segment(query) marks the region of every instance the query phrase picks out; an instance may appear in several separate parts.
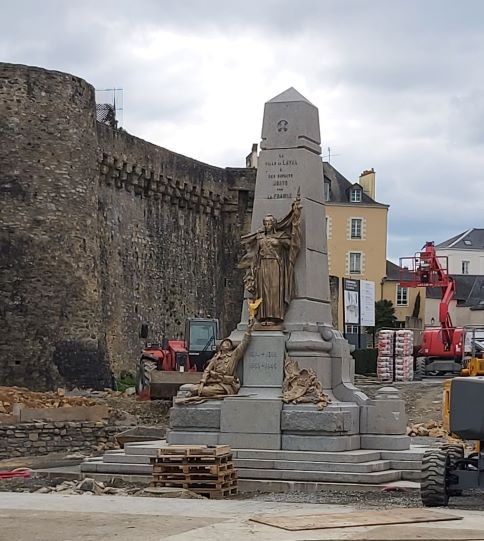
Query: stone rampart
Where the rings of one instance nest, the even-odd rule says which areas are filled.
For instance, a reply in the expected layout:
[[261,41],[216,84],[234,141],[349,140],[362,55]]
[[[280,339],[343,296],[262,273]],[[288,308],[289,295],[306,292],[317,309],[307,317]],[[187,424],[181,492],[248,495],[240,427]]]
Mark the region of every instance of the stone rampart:
[[64,73],[10,64],[0,64],[0,282],[0,323],[3,335],[0,345],[0,378],[3,384],[43,389],[62,385],[101,388],[112,384],[113,374],[133,369],[142,344],[138,337],[142,321],[150,324],[153,339],[181,336],[186,318],[201,315],[220,318],[223,334],[237,324],[243,294],[240,272],[235,265],[240,253],[238,238],[248,229],[255,178],[254,169],[225,169],[211,166],[154,145],[95,121],[94,88],[83,80]]

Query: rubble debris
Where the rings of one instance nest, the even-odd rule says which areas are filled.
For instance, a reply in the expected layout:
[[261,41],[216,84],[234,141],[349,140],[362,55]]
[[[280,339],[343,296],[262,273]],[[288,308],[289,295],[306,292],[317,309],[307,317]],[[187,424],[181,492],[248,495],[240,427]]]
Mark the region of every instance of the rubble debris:
[[441,421],[437,421],[431,420],[432,421],[411,424],[411,425],[407,427],[407,435],[411,437],[423,437],[440,438],[448,440],[449,442],[460,441],[458,438],[454,438],[448,434],[446,430],[444,429]]
[[66,396],[65,390],[59,389],[55,392],[34,392],[26,388],[18,387],[10,387],[0,386],[0,413],[7,414],[13,413],[14,405],[19,404],[25,407],[32,408],[52,408],[82,406],[92,406],[100,404],[96,399],[77,396]]

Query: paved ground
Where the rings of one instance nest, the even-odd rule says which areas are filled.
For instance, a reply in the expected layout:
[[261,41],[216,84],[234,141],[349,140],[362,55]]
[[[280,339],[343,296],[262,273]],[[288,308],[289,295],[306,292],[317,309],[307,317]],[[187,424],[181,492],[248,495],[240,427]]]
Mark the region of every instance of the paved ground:
[[226,500],[222,501],[94,496],[72,496],[57,494],[4,493],[0,493],[0,539],[20,541],[97,541],[102,540],[131,541],[136,538],[145,541],[165,540],[174,541],[228,540],[233,541],[252,539],[259,541],[314,541],[328,539],[438,539],[442,541],[453,539],[484,539],[484,513],[480,511],[464,511],[453,509],[446,512],[461,516],[463,520],[446,522],[391,526],[291,532],[249,521],[250,517],[256,514],[296,515],[335,512],[349,513],[354,509],[350,506],[322,505],[258,501],[254,500]]

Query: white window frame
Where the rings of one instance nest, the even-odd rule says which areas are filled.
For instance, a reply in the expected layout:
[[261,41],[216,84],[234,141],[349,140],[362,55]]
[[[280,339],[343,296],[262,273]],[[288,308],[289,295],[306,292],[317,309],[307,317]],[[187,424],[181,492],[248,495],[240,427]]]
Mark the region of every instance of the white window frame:
[[350,202],[352,202],[357,203],[362,201],[362,190],[359,188],[352,188],[350,192]]
[[396,306],[408,306],[409,302],[408,292],[408,288],[397,285],[396,298]]
[[[349,254],[349,273],[352,274],[362,274],[362,253],[360,252],[354,252],[350,251]],[[352,256],[358,256],[354,259],[359,262],[358,268],[356,271],[356,266],[353,270],[352,268]]]
[[331,186],[330,182],[328,182],[324,181],[324,201],[326,202],[330,201],[331,195]]
[[468,260],[462,260],[461,265],[461,270],[463,275],[467,275],[470,274],[470,261]]
[[345,334],[358,334],[359,330],[359,325],[355,324],[346,324],[345,327]]
[[361,240],[363,237],[363,219],[361,218],[351,218],[350,221],[350,239],[355,240]]

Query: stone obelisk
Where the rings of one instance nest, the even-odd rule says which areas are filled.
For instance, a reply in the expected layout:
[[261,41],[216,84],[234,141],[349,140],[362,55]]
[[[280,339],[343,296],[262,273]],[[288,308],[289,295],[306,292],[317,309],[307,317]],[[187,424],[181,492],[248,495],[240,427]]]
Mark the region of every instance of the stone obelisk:
[[[171,409],[169,442],[177,444],[202,443],[209,444],[226,443],[235,448],[316,451],[344,451],[362,448],[373,449],[407,449],[405,405],[391,388],[372,401],[353,386],[354,366],[347,341],[331,325],[331,316],[323,192],[323,167],[321,155],[318,109],[292,87],[265,104],[261,148],[258,164],[251,233],[261,230],[264,217],[271,214],[277,221],[287,216],[296,197],[300,197],[301,206],[300,247],[294,268],[295,288],[281,327],[253,332],[240,371],[242,386],[238,395],[226,397],[223,401],[209,400],[197,406],[178,406]],[[332,403],[321,411],[315,404],[283,404],[281,397],[282,393],[284,357],[287,353],[300,367],[313,369]],[[237,344],[247,327],[247,310],[244,306],[241,322],[230,338]]]

